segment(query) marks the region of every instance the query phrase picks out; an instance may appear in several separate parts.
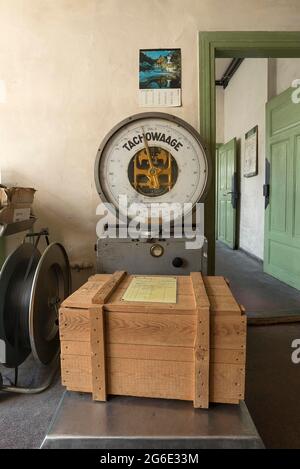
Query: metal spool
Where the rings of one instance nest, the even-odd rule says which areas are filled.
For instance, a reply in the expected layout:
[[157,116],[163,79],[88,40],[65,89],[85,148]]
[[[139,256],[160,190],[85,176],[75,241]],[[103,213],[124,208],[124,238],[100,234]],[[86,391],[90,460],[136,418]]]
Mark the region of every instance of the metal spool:
[[70,270],[67,256],[63,247],[59,244],[54,243],[49,245],[42,255],[31,243],[24,243],[8,257],[0,273],[0,339],[5,342],[5,357],[0,357],[3,364],[8,367],[18,367],[28,356],[32,352],[37,362],[44,365],[48,364],[57,356],[59,349],[58,318],[58,305],[70,294]]
[[30,298],[29,313],[29,335],[32,352],[36,360],[42,364],[47,365],[59,353],[58,309],[61,302],[70,294],[71,286],[70,270],[68,258],[65,250],[62,245],[55,243],[49,245],[43,254],[39,262],[34,275]]

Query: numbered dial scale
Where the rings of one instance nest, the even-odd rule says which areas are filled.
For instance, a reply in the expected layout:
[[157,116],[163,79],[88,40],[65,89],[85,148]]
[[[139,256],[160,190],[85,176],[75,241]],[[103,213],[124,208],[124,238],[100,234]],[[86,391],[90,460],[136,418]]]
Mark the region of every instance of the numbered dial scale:
[[194,206],[197,202],[203,200],[208,187],[209,167],[209,160],[200,136],[189,124],[179,118],[163,113],[153,113],[149,112],[135,115],[126,119],[112,129],[101,144],[97,154],[95,169],[95,178],[97,189],[102,200],[111,203],[118,209],[119,195],[127,195],[127,205],[134,203],[143,203],[147,205],[151,203],[190,203]]

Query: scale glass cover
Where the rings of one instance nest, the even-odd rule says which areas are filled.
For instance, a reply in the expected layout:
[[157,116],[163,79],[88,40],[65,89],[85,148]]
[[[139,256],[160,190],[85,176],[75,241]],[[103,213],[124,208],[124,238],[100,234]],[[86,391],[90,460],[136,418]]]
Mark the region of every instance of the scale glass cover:
[[[111,203],[121,216],[129,217],[119,204],[119,196],[124,194],[127,198],[127,204],[143,203],[147,206],[154,203],[181,204],[185,214],[192,209],[196,203],[204,201],[209,185],[209,159],[206,149],[198,132],[186,122],[174,116],[168,114],[147,112],[129,117],[114,127],[104,139],[98,150],[95,167],[95,178],[97,189],[102,201]],[[190,203],[189,208],[183,208],[184,203]]]

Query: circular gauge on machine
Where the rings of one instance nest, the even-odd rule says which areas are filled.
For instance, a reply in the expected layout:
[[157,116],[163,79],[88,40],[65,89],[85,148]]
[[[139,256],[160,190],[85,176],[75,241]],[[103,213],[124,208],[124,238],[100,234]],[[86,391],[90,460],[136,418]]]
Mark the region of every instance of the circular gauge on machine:
[[204,200],[207,191],[210,172],[208,155],[200,136],[196,130],[183,120],[169,114],[148,112],[135,115],[124,120],[114,127],[104,139],[98,150],[95,167],[95,179],[98,192],[102,200],[110,203],[124,215],[119,207],[119,195],[127,195],[127,204],[140,203],[148,205],[152,203],[191,203],[193,207],[198,202]]

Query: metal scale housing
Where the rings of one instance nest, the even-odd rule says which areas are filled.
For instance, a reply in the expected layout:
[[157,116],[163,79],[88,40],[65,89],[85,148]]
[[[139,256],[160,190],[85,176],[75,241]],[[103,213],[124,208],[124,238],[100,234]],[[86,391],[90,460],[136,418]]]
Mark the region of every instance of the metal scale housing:
[[[205,274],[207,270],[207,245],[206,240],[202,248],[192,249],[186,249],[187,238],[175,238],[171,230],[171,237],[166,239],[162,236],[131,239],[112,238],[98,239],[96,244],[97,258],[97,273],[112,273],[121,268],[129,273],[141,274],[182,275],[187,275],[192,271],[201,271]],[[150,119],[152,123],[157,119],[161,122],[171,123],[174,128],[183,129],[198,146],[198,152],[202,152],[206,175],[197,202],[202,202],[205,198],[208,189],[211,176],[210,165],[210,159],[205,146],[198,132],[186,122],[172,115],[155,112],[147,112],[132,116],[122,121],[109,132],[101,144],[98,150],[95,165],[95,181],[98,193],[103,202],[111,202],[110,198],[105,191],[103,181],[104,177],[101,173],[101,163],[107,147],[114,138],[128,126]],[[179,179],[176,184],[181,184]],[[150,140],[149,145],[154,144]],[[181,191],[186,190],[182,186]],[[160,255],[154,255],[157,251]]]

